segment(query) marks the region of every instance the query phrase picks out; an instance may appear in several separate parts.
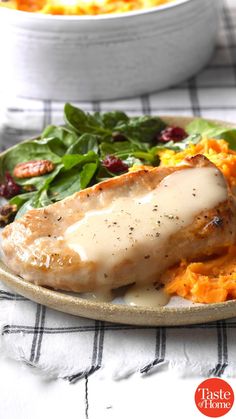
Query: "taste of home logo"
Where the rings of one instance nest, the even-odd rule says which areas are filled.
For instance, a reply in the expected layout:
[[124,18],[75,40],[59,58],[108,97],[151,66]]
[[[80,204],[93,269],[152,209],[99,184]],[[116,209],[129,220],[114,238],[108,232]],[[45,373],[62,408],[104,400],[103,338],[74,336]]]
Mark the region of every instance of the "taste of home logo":
[[200,384],[196,390],[195,395],[195,402],[197,407],[200,412],[206,416],[211,417],[220,417],[224,415],[229,412],[233,405],[234,401],[234,393],[230,385],[226,381],[219,378],[211,378],[204,381]]

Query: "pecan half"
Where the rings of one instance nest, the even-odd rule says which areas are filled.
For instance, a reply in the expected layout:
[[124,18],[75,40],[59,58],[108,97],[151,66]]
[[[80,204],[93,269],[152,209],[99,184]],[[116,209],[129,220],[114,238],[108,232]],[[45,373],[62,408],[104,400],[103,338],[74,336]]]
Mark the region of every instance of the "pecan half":
[[11,222],[14,218],[17,211],[17,205],[11,205],[7,204],[1,207],[0,208],[0,227],[3,227]]
[[54,170],[55,166],[53,162],[49,160],[33,160],[26,162],[17,164],[14,169],[13,173],[14,177],[19,178],[27,178],[39,176],[52,172]]

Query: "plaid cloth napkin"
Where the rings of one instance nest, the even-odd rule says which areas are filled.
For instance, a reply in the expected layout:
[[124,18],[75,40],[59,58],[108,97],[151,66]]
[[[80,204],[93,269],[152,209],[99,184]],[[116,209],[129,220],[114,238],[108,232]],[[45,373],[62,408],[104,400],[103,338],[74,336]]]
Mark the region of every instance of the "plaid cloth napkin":
[[[73,382],[98,370],[100,374],[108,374],[116,378],[125,377],[134,372],[145,374],[164,368],[172,369],[185,376],[196,374],[206,376],[210,375],[236,377],[235,353],[236,349],[236,319],[203,325],[179,327],[142,327],[111,324],[66,315],[36,304],[14,294],[0,282],[0,350],[11,357],[35,367],[55,377],[62,377]],[[193,115],[236,122],[236,15],[235,0],[227,0],[225,4],[221,26],[221,30],[215,55],[206,69],[197,76],[170,90],[128,100],[108,102],[75,103],[87,111],[105,111],[121,109],[132,115],[145,114]],[[3,98],[0,108],[1,130],[1,145],[2,149],[39,132],[48,124],[58,124],[62,122],[63,103],[46,102],[9,98]]]

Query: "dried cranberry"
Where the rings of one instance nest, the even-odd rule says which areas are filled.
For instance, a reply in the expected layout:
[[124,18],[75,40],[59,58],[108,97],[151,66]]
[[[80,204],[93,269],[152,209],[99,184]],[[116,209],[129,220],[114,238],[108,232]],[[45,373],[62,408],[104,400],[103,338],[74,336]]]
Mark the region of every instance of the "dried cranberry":
[[111,172],[114,173],[118,173],[127,172],[128,170],[128,166],[120,159],[114,156],[110,155],[109,155],[102,161],[102,165],[106,168]]
[[188,135],[184,129],[183,128],[174,126],[175,127],[169,127],[163,130],[158,137],[158,142],[161,142],[165,143],[170,141],[177,142],[181,141],[188,137]]
[[114,142],[118,141],[119,142],[126,141],[126,137],[124,136],[125,135],[117,131],[116,131],[112,133],[112,138]]
[[6,172],[5,177],[5,182],[2,184],[0,184],[0,196],[5,197],[3,198],[9,199],[17,195],[21,192],[21,188],[20,185],[16,184],[9,172]]

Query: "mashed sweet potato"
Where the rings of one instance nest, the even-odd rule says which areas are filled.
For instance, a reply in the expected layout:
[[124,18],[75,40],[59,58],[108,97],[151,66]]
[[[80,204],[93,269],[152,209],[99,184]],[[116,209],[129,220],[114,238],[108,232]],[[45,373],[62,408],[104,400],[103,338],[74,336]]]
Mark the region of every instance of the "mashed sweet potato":
[[204,303],[213,303],[226,301],[228,299],[236,299],[236,246],[232,246],[221,256],[215,257],[207,261],[188,263],[184,261],[178,266],[171,269],[166,272],[161,279],[165,284],[166,291],[170,294],[176,294],[179,296],[190,299],[195,302]]
[[[194,262],[191,263],[184,261],[179,265],[167,271],[160,280],[165,283],[165,288],[168,293],[177,295],[199,303],[213,303],[222,302],[231,299],[236,299],[236,245],[225,250],[221,256],[216,256],[209,260]],[[219,168],[225,176],[233,190],[236,188],[236,152],[230,149],[228,143],[223,140],[210,139],[204,138],[196,145],[190,145],[186,150],[179,152],[175,152],[171,150],[166,150],[159,153],[162,166],[171,166],[179,164],[184,158],[190,155],[203,154]]]
[[7,7],[23,11],[59,15],[93,15],[111,13],[129,12],[134,10],[151,8],[175,1],[176,0],[11,0],[0,3],[0,6]]

